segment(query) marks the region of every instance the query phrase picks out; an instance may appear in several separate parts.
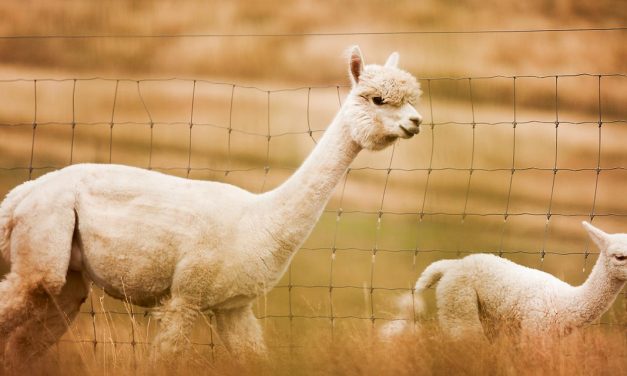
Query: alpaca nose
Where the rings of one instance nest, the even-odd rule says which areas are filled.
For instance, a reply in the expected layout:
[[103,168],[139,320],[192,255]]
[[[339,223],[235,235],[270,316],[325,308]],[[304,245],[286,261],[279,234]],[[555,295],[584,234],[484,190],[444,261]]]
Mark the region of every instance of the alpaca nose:
[[409,118],[409,119],[415,126],[419,126],[422,122],[422,117],[420,115],[416,115]]

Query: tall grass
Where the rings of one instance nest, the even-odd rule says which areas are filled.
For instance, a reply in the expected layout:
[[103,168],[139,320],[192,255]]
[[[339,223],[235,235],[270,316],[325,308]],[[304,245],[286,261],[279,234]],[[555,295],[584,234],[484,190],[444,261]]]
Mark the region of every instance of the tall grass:
[[308,336],[303,346],[292,348],[271,348],[267,359],[242,360],[233,358],[218,348],[213,357],[207,357],[190,350],[175,364],[156,364],[150,359],[148,347],[133,352],[129,346],[117,350],[116,356],[89,355],[92,351],[91,345],[73,344],[64,347],[63,351],[52,352],[37,366],[40,374],[53,375],[102,374],[129,375],[190,374],[219,375],[416,375],[618,375],[627,373],[627,346],[623,328],[599,326],[588,327],[563,338],[542,338],[520,342],[512,336],[502,336],[491,342],[475,339],[453,342],[443,337],[434,323],[428,322],[421,324],[415,332],[410,331],[392,340],[384,340],[378,337],[375,332],[357,331],[332,341],[314,334]]

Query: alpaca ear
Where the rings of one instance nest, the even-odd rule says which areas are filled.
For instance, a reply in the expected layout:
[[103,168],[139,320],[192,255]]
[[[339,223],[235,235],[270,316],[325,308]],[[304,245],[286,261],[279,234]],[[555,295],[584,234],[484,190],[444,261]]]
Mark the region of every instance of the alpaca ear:
[[601,230],[593,226],[587,222],[583,220],[582,224],[587,231],[590,237],[595,243],[601,252],[604,252],[607,247],[609,240],[609,235]]
[[359,79],[363,71],[364,63],[360,48],[356,45],[350,48],[349,71],[349,75],[351,80],[354,87],[359,81]]
[[385,64],[385,67],[391,67],[395,68],[398,67],[399,56],[398,52],[393,52],[388,58]]

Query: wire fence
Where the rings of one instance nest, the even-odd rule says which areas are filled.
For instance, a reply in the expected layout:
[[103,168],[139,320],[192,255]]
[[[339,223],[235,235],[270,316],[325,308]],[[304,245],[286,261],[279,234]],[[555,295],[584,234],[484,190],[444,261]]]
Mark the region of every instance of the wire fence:
[[[485,251],[545,270],[576,284],[586,278],[596,252],[577,223],[583,220],[599,223],[610,232],[623,232],[627,206],[621,195],[627,176],[627,154],[624,150],[627,120],[623,95],[627,74],[590,74],[420,78],[424,94],[419,109],[424,116],[423,131],[414,139],[397,143],[382,153],[363,153],[343,178],[310,239],[304,244],[281,282],[255,305],[259,320],[263,320],[269,342],[275,347],[297,348],[305,333],[322,328],[332,338],[345,330],[376,328],[379,323],[394,320],[416,320],[416,312],[397,312],[394,303],[399,296],[414,296],[413,285],[422,269],[432,260]],[[124,163],[191,178],[206,178],[237,184],[252,191],[264,191],[275,186],[293,172],[308,150],[313,148],[349,88],[342,85],[271,90],[229,83],[177,78],[137,80],[98,78],[38,79],[0,80],[0,88],[8,99],[0,110],[0,173],[5,179],[4,192],[18,183],[71,164],[83,162]],[[154,328],[149,310],[109,299],[96,288],[83,306],[77,325],[62,341],[107,346],[129,345],[133,348],[149,344]],[[625,325],[627,321],[626,299],[624,293],[598,324]],[[215,344],[210,313],[191,342],[214,353]]]

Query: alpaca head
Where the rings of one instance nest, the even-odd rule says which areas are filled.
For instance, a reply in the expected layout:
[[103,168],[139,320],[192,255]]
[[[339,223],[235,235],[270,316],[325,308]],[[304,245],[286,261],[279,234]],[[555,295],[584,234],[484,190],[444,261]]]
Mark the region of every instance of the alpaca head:
[[615,278],[623,281],[627,281],[627,234],[608,234],[586,222],[582,222],[592,240],[595,242],[600,251],[600,257],[605,257],[605,262],[610,274]]
[[362,147],[371,150],[381,150],[399,138],[410,138],[419,132],[419,126],[422,121],[422,117],[416,110],[414,106],[421,93],[417,80],[410,74],[397,67],[399,55],[395,52],[391,54],[384,65],[365,65],[361,52],[357,46],[353,46],[349,51],[350,55],[349,64],[349,74],[352,84],[351,93],[346,103],[345,112],[349,117],[350,123],[350,132],[353,140]]

